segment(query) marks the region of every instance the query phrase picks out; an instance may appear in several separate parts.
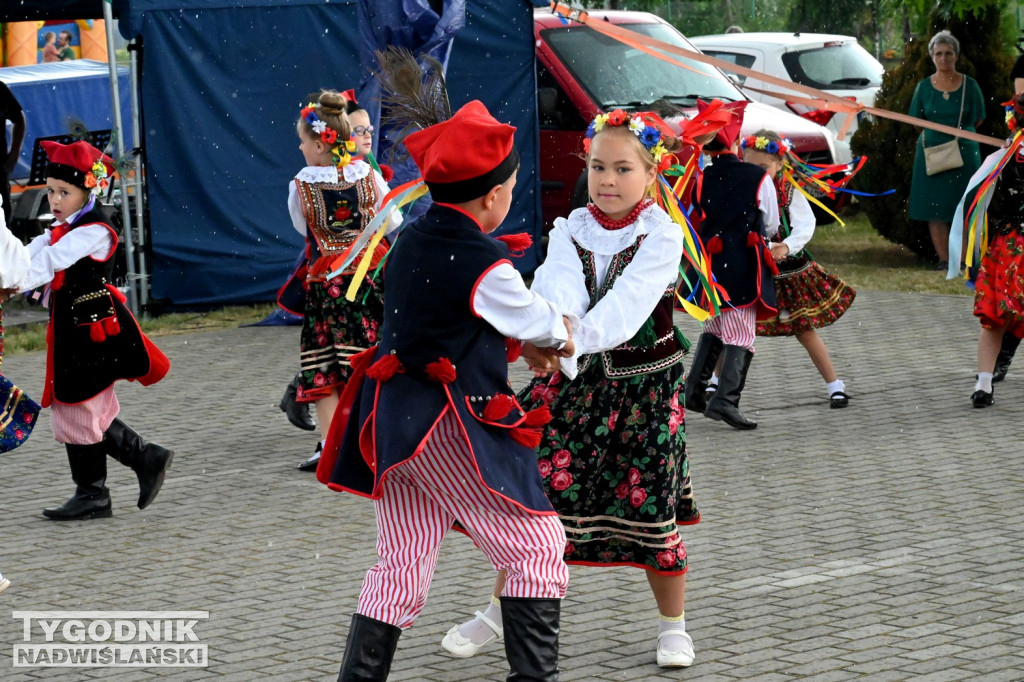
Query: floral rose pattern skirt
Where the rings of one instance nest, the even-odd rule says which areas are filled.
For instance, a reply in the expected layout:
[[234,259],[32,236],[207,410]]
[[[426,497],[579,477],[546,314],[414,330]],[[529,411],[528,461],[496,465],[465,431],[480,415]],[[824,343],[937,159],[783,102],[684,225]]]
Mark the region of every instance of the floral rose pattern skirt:
[[851,305],[856,295],[855,290],[844,282],[826,271],[814,261],[808,261],[799,268],[788,272],[783,269],[774,281],[779,313],[776,317],[757,323],[756,336],[792,336],[805,331],[822,328],[832,324],[842,316]]
[[355,301],[350,302],[344,297],[351,276],[341,275],[330,280],[309,282],[306,297],[306,306],[300,340],[301,377],[298,399],[304,402],[314,401],[327,396],[334,390],[341,390],[351,374],[349,357],[377,343],[379,326],[383,316],[383,296],[378,282],[367,278],[357,293]]
[[538,449],[539,467],[548,497],[559,514],[567,533],[566,562],[587,565],[632,565],[668,574],[680,574],[687,570],[686,551],[676,524],[696,524],[701,518],[693,498],[686,454],[681,365],[641,376],[613,379],[606,378],[596,357],[571,383],[559,372],[548,378],[537,378],[520,393],[519,400],[526,410],[547,404],[553,415]]
[[982,326],[988,328],[999,327],[1006,323],[1010,331],[1019,337],[1024,336],[1024,237],[1017,234],[1004,235],[995,233],[981,262],[975,285],[974,315],[978,317]]

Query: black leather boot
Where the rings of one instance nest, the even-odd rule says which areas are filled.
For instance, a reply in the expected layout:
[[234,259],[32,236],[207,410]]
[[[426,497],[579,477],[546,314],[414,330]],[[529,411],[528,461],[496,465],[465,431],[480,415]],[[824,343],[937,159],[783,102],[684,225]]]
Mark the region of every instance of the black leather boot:
[[721,340],[713,335],[704,333],[700,335],[695,349],[693,353],[693,359],[685,381],[684,398],[684,406],[687,411],[702,412],[706,409],[706,392],[720,354],[723,348],[723,344]]
[[346,650],[339,674],[338,682],[382,682],[387,680],[395,651],[402,630],[393,625],[358,614],[354,614],[351,622],[346,644]]
[[85,445],[65,444],[73,480],[76,484],[76,490],[73,496],[60,506],[44,509],[43,514],[48,518],[59,521],[93,518],[106,518],[112,516],[109,492],[105,485],[106,471],[106,456],[103,442],[95,444]]
[[289,422],[293,425],[301,429],[309,431],[315,430],[316,426],[310,415],[309,403],[301,403],[297,401],[297,395],[300,379],[300,375],[296,374],[288,385],[284,394],[279,404],[279,408],[284,412]]
[[560,599],[532,599],[501,597],[501,606],[506,655],[510,667],[509,682],[557,682],[559,673],[558,666],[558,648]]
[[140,489],[138,508],[143,510],[155,499],[163,484],[166,472],[173,458],[174,452],[160,445],[148,442],[120,419],[115,418],[106,431],[103,443],[106,447],[107,454],[133,470],[138,478]]
[[754,354],[745,348],[732,345],[725,345],[718,389],[715,395],[708,403],[704,413],[709,418],[723,421],[735,428],[748,430],[756,428],[757,423],[744,417],[738,409],[738,405],[752,358]]
[[1021,340],[1012,333],[1008,331],[1003,334],[1000,350],[998,354],[993,372],[992,382],[999,382],[1004,380]]

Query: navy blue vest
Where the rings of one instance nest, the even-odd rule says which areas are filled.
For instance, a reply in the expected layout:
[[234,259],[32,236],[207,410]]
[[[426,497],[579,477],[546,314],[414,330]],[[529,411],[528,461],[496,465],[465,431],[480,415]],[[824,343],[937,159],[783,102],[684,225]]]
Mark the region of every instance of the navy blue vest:
[[734,154],[723,154],[715,157],[713,164],[705,169],[700,200],[700,204],[705,216],[700,231],[701,240],[711,253],[710,243],[715,236],[721,240],[722,251],[710,255],[712,272],[717,282],[725,288],[731,305],[738,308],[758,303],[758,319],[775,315],[776,301],[772,274],[762,257],[761,248],[748,246],[748,234],[753,232],[763,239],[766,235],[762,213],[758,207],[758,187],[767,174],[760,167],[740,161]]
[[[384,277],[384,314],[375,361],[391,353],[401,362],[404,370],[381,382],[366,378],[352,411],[329,482],[356,493],[379,498],[381,481],[388,471],[420,453],[424,442],[445,407],[450,406],[465,429],[480,476],[489,489],[531,511],[554,513],[543,489],[534,450],[521,445],[510,437],[509,430],[523,424],[524,415],[507,380],[506,338],[470,308],[475,286],[489,269],[507,259],[507,247],[483,233],[473,219],[451,208],[434,203],[423,216],[403,229],[389,255]],[[482,412],[491,398],[500,393],[513,400],[513,410],[500,420],[485,423]],[[455,381],[445,384],[429,378],[426,367],[444,357],[455,366]]]

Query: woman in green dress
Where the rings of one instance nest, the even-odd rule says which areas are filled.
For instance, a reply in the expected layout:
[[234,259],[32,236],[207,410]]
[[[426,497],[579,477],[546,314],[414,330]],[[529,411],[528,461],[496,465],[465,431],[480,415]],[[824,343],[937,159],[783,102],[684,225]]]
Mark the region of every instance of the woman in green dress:
[[[957,138],[963,163],[961,167],[929,176],[926,172],[923,146],[935,146],[952,140],[953,136],[925,128],[916,145],[909,206],[909,218],[928,222],[931,239],[939,260],[938,270],[947,270],[950,225],[958,202],[965,190],[969,179],[979,167],[981,162],[978,142]],[[972,78],[956,71],[956,62],[960,52],[959,42],[949,31],[943,30],[932,37],[929,43],[929,52],[937,72],[917,85],[908,113],[912,116],[973,132],[984,118],[984,99],[978,83]]]

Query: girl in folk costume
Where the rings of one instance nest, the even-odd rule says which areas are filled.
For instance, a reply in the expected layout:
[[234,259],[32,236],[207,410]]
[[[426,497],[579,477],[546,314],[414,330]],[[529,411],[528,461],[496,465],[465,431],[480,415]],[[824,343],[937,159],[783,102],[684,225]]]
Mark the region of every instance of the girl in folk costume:
[[[28,438],[35,426],[40,408],[32,399],[26,396],[5,377],[0,374],[0,403],[2,407],[0,414],[0,452],[6,452],[15,448]],[[28,273],[30,262],[27,249],[7,228],[2,209],[0,209],[0,301],[5,301],[17,291],[15,285]],[[3,340],[2,309],[0,309],[0,365],[3,359]],[[4,591],[12,583],[0,573],[0,592]]]
[[815,330],[830,325],[842,316],[853,302],[856,292],[844,282],[828,273],[809,256],[804,247],[813,236],[816,223],[811,206],[793,179],[793,167],[788,160],[791,144],[772,131],[762,130],[741,140],[743,160],[764,169],[773,180],[778,197],[781,225],[779,236],[782,240],[770,242],[771,252],[780,272],[773,278],[779,313],[774,317],[757,323],[756,332],[757,336],[794,336],[805,349],[826,383],[831,408],[845,408],[849,401],[844,382],[837,377],[827,348]]
[[49,519],[64,520],[111,516],[111,500],[105,483],[107,454],[135,471],[140,485],[139,508],[144,509],[157,497],[174,452],[154,443],[149,443],[117,417],[120,407],[112,385],[119,379],[136,380],[146,386],[163,379],[170,367],[168,358],[142,333],[121,292],[105,280],[119,240],[97,198],[113,171],[112,160],[82,140],[66,145],[44,140],[41,144],[48,157],[47,194],[56,223],[27,246],[31,267],[16,286],[21,292],[48,284],[50,319],[47,331],[47,364],[42,406],[51,408],[51,422],[56,440],[65,444],[76,491],[63,505],[42,511]]
[[[379,172],[386,183],[390,181],[393,174],[389,166],[377,164],[373,156],[374,128],[371,123],[369,114],[356,100],[354,91],[350,89],[342,93],[346,100],[345,109],[352,129],[352,139],[356,145],[354,163],[364,159]],[[277,300],[279,307],[293,315],[302,316],[305,310],[306,284],[308,254],[304,248],[296,265],[295,270],[278,292]],[[303,375],[299,371],[288,385],[279,406],[293,425],[304,430],[314,431],[317,427],[310,416],[309,403],[297,402],[298,392]],[[302,470],[314,471],[319,458],[319,449],[298,467]]]
[[[547,493],[566,530],[565,560],[571,564],[598,566],[632,566],[644,569],[659,609],[656,659],[660,666],[687,667],[694,661],[693,642],[685,630],[684,611],[687,556],[677,525],[698,523],[700,517],[691,492],[682,400],[684,339],[671,322],[683,249],[684,231],[652,199],[659,171],[681,144],[655,114],[628,114],[618,110],[597,116],[586,133],[589,203],[554,224],[545,261],[536,272],[532,290],[553,302],[571,318],[576,355],[560,360],[524,345],[524,355],[540,375],[518,395],[524,409],[549,408],[554,418],[543,433],[536,456]],[[509,619],[505,599],[499,599],[504,578],[500,573],[490,605],[473,619],[448,631],[441,645],[456,656],[472,656],[487,642],[501,638]]]
[[977,347],[977,381],[970,399],[975,409],[994,405],[993,374],[1004,334],[1008,332],[1019,338],[1024,337],[1024,198],[1024,152],[1024,94],[1019,94],[1005,104],[1007,125],[1014,134],[1007,148],[996,152],[987,157],[969,182],[967,190],[957,209],[949,240],[950,253],[948,279],[958,275],[963,229],[968,228],[966,261],[969,275],[975,277],[974,313],[982,326]]
[[[717,285],[723,288],[728,303],[717,316],[705,323],[697,344],[686,383],[685,401],[688,411],[696,411],[740,429],[754,429],[758,423],[746,418],[739,410],[738,405],[753,355],[756,321],[773,318],[777,313],[772,276],[778,272],[766,239],[778,233],[779,213],[775,186],[763,169],[738,159],[739,137],[746,101],[725,105],[735,113],[734,121],[720,130],[706,147],[714,161],[704,172],[700,203],[705,217],[699,232],[711,259],[711,269]],[[720,356],[722,360],[722,372],[718,390],[709,401],[704,394]],[[708,106],[698,100],[698,108],[703,110]]]
[[[351,373],[350,357],[377,343],[382,311],[382,293],[379,283],[368,274],[365,278],[365,296],[356,301],[348,301],[343,295],[356,266],[333,278],[327,277],[330,264],[348,248],[377,213],[388,187],[381,175],[357,155],[362,141],[353,137],[353,127],[346,112],[350,100],[342,93],[325,91],[309,97],[310,102],[301,112],[296,126],[306,166],[297,174],[289,187],[288,208],[295,229],[306,237],[308,254],[304,316],[300,342],[300,370],[297,401],[315,404],[321,436],[325,438],[341,392]],[[376,266],[387,252],[387,246],[382,241],[372,254],[371,267]],[[323,444],[321,440],[312,457],[301,464],[300,468],[314,470]],[[400,219],[396,211],[390,226],[396,227]]]

